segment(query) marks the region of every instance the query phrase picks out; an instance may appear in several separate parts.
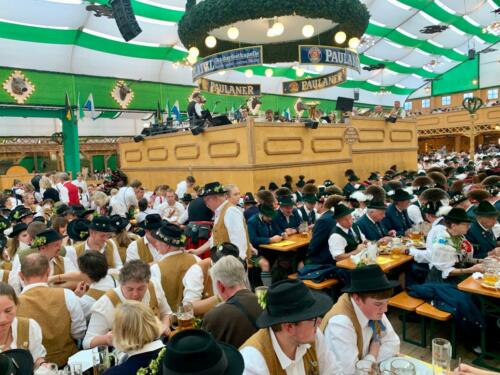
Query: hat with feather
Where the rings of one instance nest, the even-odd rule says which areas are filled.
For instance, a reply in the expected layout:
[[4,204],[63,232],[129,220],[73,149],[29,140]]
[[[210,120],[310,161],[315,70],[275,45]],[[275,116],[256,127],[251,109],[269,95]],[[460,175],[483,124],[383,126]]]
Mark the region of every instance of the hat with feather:
[[490,198],[492,196],[491,195],[488,191],[481,189],[476,189],[471,191],[467,194],[467,198],[472,201],[482,202],[483,201]]
[[444,188],[447,185],[447,181],[446,176],[442,173],[438,171],[435,171],[428,173],[428,177],[429,177],[433,180],[436,187]]
[[374,185],[370,185],[372,186],[367,187],[365,193],[373,197],[372,201],[385,201],[386,196],[386,192],[385,191],[382,187]]
[[426,190],[434,186],[434,183],[432,179],[427,176],[418,176],[413,180],[412,185],[414,193],[418,196],[419,196]]

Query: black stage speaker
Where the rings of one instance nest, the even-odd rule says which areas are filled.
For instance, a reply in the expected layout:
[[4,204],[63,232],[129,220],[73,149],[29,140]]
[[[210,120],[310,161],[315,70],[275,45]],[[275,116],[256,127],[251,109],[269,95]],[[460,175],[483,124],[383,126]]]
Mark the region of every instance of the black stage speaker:
[[211,123],[212,121],[213,126],[218,126],[227,125],[231,124],[231,122],[226,115],[219,115],[213,117]]
[[360,96],[359,93],[359,89],[354,89],[354,101],[359,101]]
[[338,97],[336,103],[336,110],[339,110],[344,112],[351,111],[352,111],[354,103],[354,99],[343,97]]
[[474,49],[469,49],[468,52],[468,59],[470,60],[474,60],[476,52]]
[[114,18],[121,34],[125,41],[131,40],[142,32],[142,30],[137,22],[131,4],[131,0],[111,0],[110,4],[112,8]]

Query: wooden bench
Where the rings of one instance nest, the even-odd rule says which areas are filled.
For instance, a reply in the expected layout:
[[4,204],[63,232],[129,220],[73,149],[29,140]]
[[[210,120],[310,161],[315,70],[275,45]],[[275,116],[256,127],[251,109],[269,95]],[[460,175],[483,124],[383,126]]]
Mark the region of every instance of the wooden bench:
[[[340,282],[336,279],[328,279],[318,283],[316,283],[310,280],[300,280],[303,281],[305,285],[312,289],[317,290],[329,289],[338,284]],[[298,273],[293,273],[295,274],[291,274],[287,277],[290,279],[297,279]]]
[[450,339],[452,347],[452,357],[456,359],[456,332],[455,325],[452,314],[438,309],[429,303],[424,303],[416,308],[416,313],[424,318],[423,322],[424,328],[424,339],[425,337],[425,324],[426,326],[425,318],[430,319],[430,341],[432,341],[434,334],[434,321],[445,322],[450,321],[451,331],[451,337]]
[[410,296],[406,291],[403,291],[389,299],[388,304],[390,306],[401,310],[402,314],[402,335],[403,341],[411,343],[420,346],[425,347],[425,327],[421,321],[420,341],[416,341],[412,339],[407,337],[407,315],[410,313],[415,313],[416,309],[423,304],[425,304],[424,300]]

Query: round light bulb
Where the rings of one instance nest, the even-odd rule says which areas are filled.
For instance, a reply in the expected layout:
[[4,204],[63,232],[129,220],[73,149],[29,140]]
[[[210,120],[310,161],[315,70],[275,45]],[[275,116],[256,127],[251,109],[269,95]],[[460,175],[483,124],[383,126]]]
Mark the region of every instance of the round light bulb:
[[472,79],[472,84],[475,85],[479,82],[475,79],[473,81]]
[[226,71],[220,71],[217,73],[221,76],[224,76],[226,73]]
[[191,55],[188,55],[187,57],[187,61],[192,65],[196,63],[197,59],[197,58]]
[[194,46],[192,47],[188,50],[189,54],[190,55],[194,57],[195,58],[197,58],[199,55],[199,49],[196,47]]
[[245,72],[245,76],[248,78],[251,78],[253,75],[253,71],[251,69],[247,69]]
[[315,65],[314,68],[316,71],[317,72],[322,72],[324,69],[325,68],[321,65]]
[[342,31],[340,31],[336,33],[334,37],[335,41],[337,44],[341,44],[344,43],[347,37],[346,33]]
[[268,77],[268,78],[273,76],[273,70],[271,68],[267,68],[265,71],[265,76]]
[[315,31],[313,26],[311,25],[305,25],[302,29],[302,33],[304,37],[309,38],[313,36],[314,32]]
[[354,38],[349,39],[348,44],[350,49],[355,49],[359,46],[360,42],[360,40],[356,37],[352,37]]
[[217,43],[217,39],[213,36],[207,36],[205,40],[205,45],[209,48],[213,48],[215,47]]
[[276,32],[274,28],[270,27],[267,31],[266,36],[267,34],[267,37],[271,38],[277,36]]
[[276,36],[281,35],[283,34],[284,30],[284,25],[280,22],[275,22],[272,27]]
[[296,70],[296,75],[297,77],[301,77],[303,76],[305,72],[303,71],[305,70],[299,67]]
[[234,27],[231,27],[227,30],[227,34],[230,40],[236,40],[237,39],[239,35],[239,29],[233,26]]

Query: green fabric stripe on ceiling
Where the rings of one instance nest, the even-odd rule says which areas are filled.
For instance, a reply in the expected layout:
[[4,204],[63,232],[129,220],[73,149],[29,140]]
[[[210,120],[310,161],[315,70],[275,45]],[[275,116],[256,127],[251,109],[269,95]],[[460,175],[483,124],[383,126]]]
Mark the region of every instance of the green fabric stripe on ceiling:
[[395,30],[370,23],[365,33],[371,35],[386,38],[393,42],[406,47],[418,48],[428,53],[436,55],[443,55],[453,60],[461,62],[467,60],[467,57],[458,53],[451,49],[441,48],[434,45],[424,40],[416,39],[411,38]]
[[10,39],[41,43],[64,44],[76,44],[79,31],[77,30],[59,30],[38,27],[21,25],[0,21],[0,37]]
[[399,2],[417,9],[421,10],[421,11],[446,24],[450,24],[467,34],[475,35],[487,43],[494,43],[500,41],[500,38],[488,33],[483,33],[481,27],[474,26],[462,17],[460,16],[449,13],[445,10],[433,2],[429,2],[428,0],[398,0]]
[[[177,22],[183,17],[184,11],[163,8],[156,6],[139,2],[135,0],[132,0],[131,2],[135,15],[157,20],[164,21],[173,22]],[[108,5],[109,1],[107,0],[92,0],[92,2],[101,4],[102,5]]]
[[430,72],[426,70],[421,68],[407,67],[403,66],[391,61],[381,61],[365,56],[367,55],[360,54],[360,63],[367,65],[376,65],[381,63],[385,64],[386,68],[398,73],[405,74],[411,74],[415,73],[425,78],[433,78],[438,76],[438,73]]

